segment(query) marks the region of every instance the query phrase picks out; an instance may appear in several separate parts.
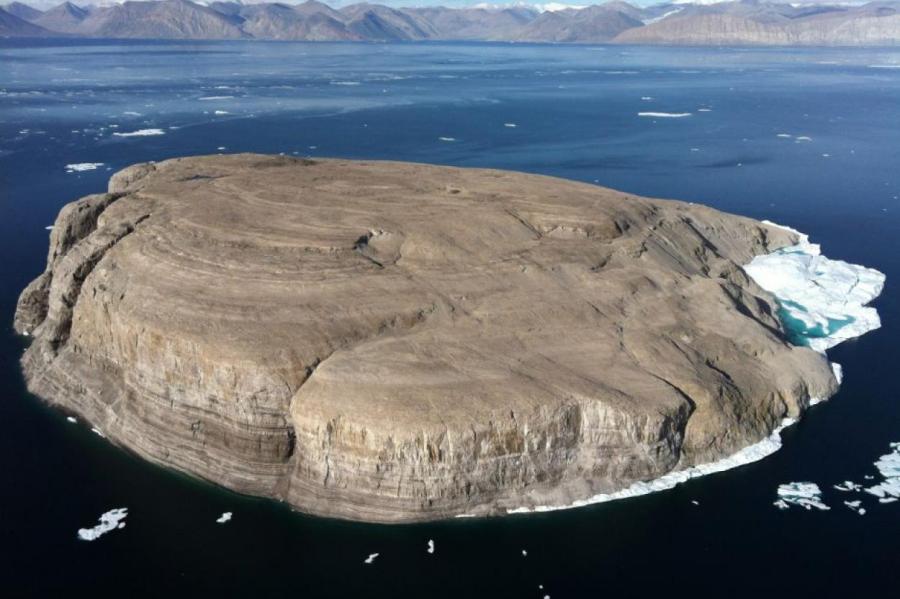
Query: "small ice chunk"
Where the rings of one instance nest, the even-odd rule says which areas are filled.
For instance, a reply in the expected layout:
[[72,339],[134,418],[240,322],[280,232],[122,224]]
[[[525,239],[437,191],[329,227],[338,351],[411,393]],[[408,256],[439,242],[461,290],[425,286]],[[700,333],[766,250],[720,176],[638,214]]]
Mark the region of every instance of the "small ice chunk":
[[792,138],[792,136],[791,134],[783,133],[778,133],[776,136],[776,137],[781,138]]
[[521,553],[523,557],[527,557],[528,553],[527,550],[523,549],[521,552]]
[[198,98],[198,100],[203,101],[209,101],[220,100],[231,99],[235,96],[227,95],[219,95],[217,96],[206,96]]
[[649,96],[642,96],[641,99],[643,101],[652,101],[653,99],[653,97]]
[[95,170],[99,167],[104,166],[104,163],[74,163],[68,164],[65,167],[67,173],[80,172],[86,171]]
[[226,115],[231,114],[227,111],[221,110],[215,110],[214,113],[216,115]]
[[709,108],[700,108],[696,110],[699,112],[710,112],[713,110]]
[[794,141],[801,142],[807,142],[812,141],[812,138],[808,136],[797,136]]
[[448,137],[442,136],[438,138],[440,141],[449,142],[455,142],[456,140],[456,138],[452,137]]
[[122,132],[124,133],[117,132],[113,133],[113,136],[122,137],[134,137],[151,136],[164,135],[165,133],[162,129],[154,128],[148,129],[143,129],[130,132]]
[[368,556],[364,561],[365,564],[372,564],[376,558],[381,554],[378,553],[373,553],[368,555]]
[[123,112],[123,115],[134,116],[142,116],[142,114],[138,112],[132,111],[127,111]]
[[427,544],[427,552],[432,555],[435,551],[435,544],[433,540],[429,539],[428,543]]
[[832,485],[834,489],[845,492],[855,492],[860,490],[864,487],[862,485],[851,481],[845,481],[841,484]]
[[696,506],[699,506],[699,501],[695,500],[691,500],[691,503]]
[[780,485],[779,486],[777,492],[779,499],[773,504],[781,509],[785,509],[791,505],[796,505],[802,507],[807,510],[814,508],[821,510],[829,510],[830,508],[821,501],[821,491],[817,484],[808,482],[794,482]]
[[841,384],[843,380],[843,372],[841,364],[835,362],[831,362],[831,367],[836,380],[837,380],[838,384]]
[[69,423],[77,423],[77,419],[71,416],[69,416],[66,418]]
[[78,538],[87,541],[93,541],[112,530],[124,528],[125,524],[124,520],[127,516],[128,508],[116,508],[106,512],[100,516],[98,524],[91,528],[83,529],[78,529]]
[[102,438],[106,438],[106,435],[101,431],[95,427],[92,427],[91,431],[96,434]]
[[45,230],[52,231],[54,228],[54,226],[52,225],[45,227]]
[[223,524],[229,522],[232,518],[233,513],[231,512],[223,512],[220,517],[215,521],[218,523]]
[[866,512],[865,508],[861,507],[861,500],[856,500],[854,501],[845,501],[843,502],[845,506],[854,511],[860,515],[864,515]]
[[659,118],[682,118],[691,116],[691,113],[680,113],[658,112],[638,112],[638,116],[642,117]]
[[516,123],[508,122],[506,123],[504,123],[504,127],[511,128],[516,128],[517,126],[517,124]]

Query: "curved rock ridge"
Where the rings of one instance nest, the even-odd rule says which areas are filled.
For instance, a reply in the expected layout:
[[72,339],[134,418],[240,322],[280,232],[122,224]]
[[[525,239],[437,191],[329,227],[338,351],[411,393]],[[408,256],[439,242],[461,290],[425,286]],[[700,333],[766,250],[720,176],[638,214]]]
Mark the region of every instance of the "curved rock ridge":
[[47,269],[21,293],[14,327],[34,339],[22,361],[31,391],[92,423],[112,441],[154,462],[190,473],[240,492],[277,498],[306,513],[387,523],[433,519],[463,514],[490,515],[530,506],[567,504],[721,458],[767,438],[787,418],[798,418],[812,399],[831,396],[838,384],[824,355],[788,343],[772,296],[750,280],[740,266],[758,255],[797,243],[796,233],[698,205],[642,198],[591,185],[527,174],[392,162],[313,160],[246,154],[184,158],[130,167],[112,176],[108,193],[89,196],[63,207],[51,233]]

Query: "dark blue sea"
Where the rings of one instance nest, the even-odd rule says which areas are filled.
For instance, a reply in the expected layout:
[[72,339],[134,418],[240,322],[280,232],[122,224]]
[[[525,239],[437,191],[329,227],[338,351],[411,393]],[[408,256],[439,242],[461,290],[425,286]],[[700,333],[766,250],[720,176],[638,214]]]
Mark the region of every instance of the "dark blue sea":
[[[833,484],[877,474],[872,463],[900,438],[900,173],[900,68],[900,50],[672,48],[465,44],[400,44],[17,42],[0,40],[0,318],[4,324],[0,344],[0,593],[4,596],[149,596],[517,598],[683,597],[891,597],[900,590],[900,506],[861,496],[868,513],[862,516],[847,508]],[[887,275],[887,287],[876,303],[884,327],[828,352],[846,373],[841,392],[783,433],[783,450],[759,462],[648,496],[555,513],[401,526],[366,525],[308,517],[275,502],[244,497],[143,462],[48,408],[26,392],[17,362],[26,344],[10,326],[18,292],[45,266],[49,226],[62,204],[104,188],[110,173],[132,163],[185,155],[243,151],[412,161],[521,170],[592,182],[639,194],[693,201],[791,226],[809,234],[828,256],[876,268]],[[773,506],[779,483],[818,482],[830,511],[780,510]],[[129,507],[128,525],[89,544],[75,534],[114,507]],[[67,164],[103,163],[94,170],[67,172]],[[691,113],[683,118],[639,116],[640,112]],[[235,514],[226,526],[214,521],[224,510]],[[160,130],[156,135],[121,136],[141,130]],[[371,566],[362,561],[375,551],[381,555]],[[428,538],[435,540],[435,554],[425,553]]]

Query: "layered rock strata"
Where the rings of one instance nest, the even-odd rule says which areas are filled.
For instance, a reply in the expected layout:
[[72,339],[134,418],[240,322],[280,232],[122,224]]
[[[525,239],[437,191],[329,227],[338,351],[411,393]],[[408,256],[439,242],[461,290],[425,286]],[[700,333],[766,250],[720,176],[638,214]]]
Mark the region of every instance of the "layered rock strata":
[[787,342],[772,297],[753,283],[740,268],[755,256],[797,242],[794,233],[698,205],[638,197],[590,185],[527,174],[402,163],[311,160],[246,154],[187,158],[130,167],[112,176],[108,193],[89,196],[63,207],[51,233],[47,269],[21,293],[15,329],[34,338],[22,361],[30,390],[89,421],[113,441],[156,463],[182,470],[240,492],[282,500],[307,513],[370,521],[414,521],[468,514],[488,515],[528,505],[562,504],[722,457],[764,438],[786,417],[799,417],[813,397],[828,397],[838,386],[824,356]]

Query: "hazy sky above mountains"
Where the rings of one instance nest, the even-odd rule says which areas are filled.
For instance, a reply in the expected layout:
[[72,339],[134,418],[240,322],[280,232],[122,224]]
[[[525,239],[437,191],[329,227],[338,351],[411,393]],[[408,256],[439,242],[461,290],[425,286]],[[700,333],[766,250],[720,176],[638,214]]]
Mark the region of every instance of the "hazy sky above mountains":
[[[567,6],[579,7],[594,4],[601,4],[606,0],[586,1],[564,1],[554,2],[550,0],[514,1],[505,2],[501,0],[490,1],[480,0],[368,0],[370,3],[396,7],[442,6],[456,8],[464,7],[483,6],[503,7],[518,5],[529,5],[541,10],[558,10]],[[791,2],[798,4],[862,4],[863,2],[853,2],[845,0],[782,0],[786,3]],[[43,10],[60,4],[63,0],[18,0],[24,3]],[[75,4],[83,6],[92,4],[97,5],[115,4],[114,0],[70,0]],[[634,6],[647,6],[669,2],[673,0],[628,0]],[[322,0],[327,4],[335,8],[357,3],[362,0]],[[277,0],[285,4],[300,4],[306,0]],[[276,0],[243,0],[245,4],[263,2],[272,2]],[[715,0],[693,0],[697,4],[710,4]],[[13,0],[0,0],[0,4],[7,4]],[[683,2],[686,0],[674,0],[675,3]]]

